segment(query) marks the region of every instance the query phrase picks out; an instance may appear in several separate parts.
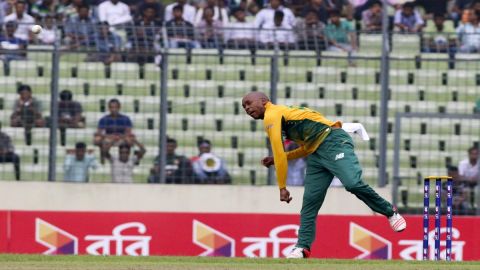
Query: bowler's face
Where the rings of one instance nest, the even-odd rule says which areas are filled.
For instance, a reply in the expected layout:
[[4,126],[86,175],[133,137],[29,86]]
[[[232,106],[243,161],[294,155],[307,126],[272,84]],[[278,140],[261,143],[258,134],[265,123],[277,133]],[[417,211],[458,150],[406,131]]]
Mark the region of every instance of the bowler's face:
[[246,113],[254,119],[263,119],[264,117],[265,109],[265,105],[261,98],[253,98],[248,96],[243,99],[242,104],[243,107]]

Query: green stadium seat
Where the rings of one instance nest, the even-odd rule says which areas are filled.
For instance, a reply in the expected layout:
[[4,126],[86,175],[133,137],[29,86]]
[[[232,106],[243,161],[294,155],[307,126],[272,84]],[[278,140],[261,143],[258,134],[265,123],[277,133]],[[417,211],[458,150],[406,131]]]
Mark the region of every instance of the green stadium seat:
[[359,35],[359,51],[358,55],[361,56],[377,57],[381,56],[382,52],[382,35],[380,34],[369,34],[363,33]]
[[415,57],[420,51],[420,39],[419,35],[415,34],[392,34],[392,50],[391,54],[393,57],[404,58],[408,58]]

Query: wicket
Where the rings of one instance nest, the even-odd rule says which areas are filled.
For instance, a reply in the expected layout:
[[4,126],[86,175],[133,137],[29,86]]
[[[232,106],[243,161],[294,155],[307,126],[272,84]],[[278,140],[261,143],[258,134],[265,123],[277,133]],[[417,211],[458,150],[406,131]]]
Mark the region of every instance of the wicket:
[[423,260],[429,260],[429,241],[428,237],[429,231],[429,213],[430,191],[430,180],[435,180],[435,217],[434,256],[435,260],[440,260],[440,244],[441,222],[441,188],[442,180],[447,180],[447,199],[446,222],[446,260],[451,262],[452,233],[452,195],[453,197],[452,188],[452,177],[446,176],[429,176],[424,179],[424,202],[423,225]]

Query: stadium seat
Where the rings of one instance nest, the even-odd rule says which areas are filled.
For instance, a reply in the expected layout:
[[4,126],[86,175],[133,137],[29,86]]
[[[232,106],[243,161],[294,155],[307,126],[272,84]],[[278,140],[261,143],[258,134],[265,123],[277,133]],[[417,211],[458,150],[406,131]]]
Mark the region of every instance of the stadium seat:
[[382,35],[380,34],[373,34],[361,33],[359,36],[359,55],[362,56],[377,57],[381,56],[382,52]]
[[419,54],[420,50],[420,39],[419,35],[415,34],[392,34],[392,50],[391,54],[393,57],[406,58],[410,58],[415,56]]

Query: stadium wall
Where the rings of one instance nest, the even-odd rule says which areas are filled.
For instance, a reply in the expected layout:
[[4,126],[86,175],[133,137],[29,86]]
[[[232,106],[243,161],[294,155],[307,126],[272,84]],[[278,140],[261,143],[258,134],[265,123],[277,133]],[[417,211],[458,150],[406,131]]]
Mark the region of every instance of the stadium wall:
[[[0,209],[6,210],[79,211],[131,211],[154,212],[183,212],[206,213],[267,213],[298,214],[301,207],[303,187],[293,187],[289,188],[293,198],[292,202],[288,205],[279,201],[278,187],[272,186],[238,186],[188,185],[106,184],[87,184],[40,182],[0,182]],[[373,215],[372,211],[351,194],[343,188],[331,187],[328,193],[320,214],[363,215]],[[375,188],[383,197],[390,201],[391,197],[389,188]]]

